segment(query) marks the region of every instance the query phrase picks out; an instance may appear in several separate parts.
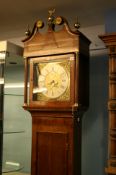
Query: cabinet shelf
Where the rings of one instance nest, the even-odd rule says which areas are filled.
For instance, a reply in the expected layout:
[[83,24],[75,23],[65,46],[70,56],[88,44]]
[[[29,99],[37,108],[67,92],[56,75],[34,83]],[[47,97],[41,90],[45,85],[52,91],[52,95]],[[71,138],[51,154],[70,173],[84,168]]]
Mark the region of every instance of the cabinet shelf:
[[24,131],[6,131],[2,133],[5,134],[14,134],[12,133],[16,134],[17,132],[17,134],[20,133],[18,134],[26,132]]
[[4,132],[0,131],[0,133],[7,134],[14,134],[12,133],[16,134],[20,133],[18,134],[23,133],[26,131],[2,131]]
[[11,93],[13,94],[5,94],[3,95],[10,96],[19,96],[23,97],[25,95],[21,94],[15,94]]

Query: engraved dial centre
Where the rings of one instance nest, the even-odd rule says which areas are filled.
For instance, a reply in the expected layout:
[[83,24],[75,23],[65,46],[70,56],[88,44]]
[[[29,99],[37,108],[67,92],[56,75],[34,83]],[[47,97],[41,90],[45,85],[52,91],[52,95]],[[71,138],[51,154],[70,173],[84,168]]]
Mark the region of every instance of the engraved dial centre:
[[66,90],[68,86],[69,80],[68,76],[65,69],[57,63],[48,63],[42,70],[41,72],[43,77],[44,77],[42,82],[40,82],[38,83],[42,85],[40,86],[44,86],[47,90],[42,93],[49,98],[56,98],[62,95]]

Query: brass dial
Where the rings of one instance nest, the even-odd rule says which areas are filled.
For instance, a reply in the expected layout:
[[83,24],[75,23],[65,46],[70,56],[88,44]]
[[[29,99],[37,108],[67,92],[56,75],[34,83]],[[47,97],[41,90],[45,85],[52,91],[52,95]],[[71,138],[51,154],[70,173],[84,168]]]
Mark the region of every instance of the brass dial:
[[64,94],[69,85],[69,77],[67,72],[60,64],[53,62],[55,63],[47,63],[46,66],[44,66],[41,70],[41,75],[40,75],[38,80],[39,88],[44,90],[43,91],[42,93],[47,97],[53,99],[57,98]]

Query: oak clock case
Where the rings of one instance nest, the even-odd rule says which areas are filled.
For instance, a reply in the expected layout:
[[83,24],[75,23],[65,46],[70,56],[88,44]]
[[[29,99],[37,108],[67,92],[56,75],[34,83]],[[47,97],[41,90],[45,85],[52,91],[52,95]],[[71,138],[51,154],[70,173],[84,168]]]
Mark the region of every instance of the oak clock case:
[[[89,105],[89,47],[90,41],[80,32],[77,29],[79,25],[77,22],[75,25],[75,29],[73,32],[70,28],[66,19],[59,16],[55,18],[53,15],[53,11],[49,11],[48,24],[48,29],[46,33],[41,33],[40,30],[43,26],[43,22],[40,20],[37,21],[34,26],[32,32],[28,30],[26,34],[28,35],[26,39],[23,40],[24,44],[25,75],[24,104],[24,109],[30,111],[32,118],[32,152],[31,175],[81,175],[81,133],[82,117],[84,113],[87,109]],[[55,27],[58,25],[62,25],[62,29],[55,31]]]

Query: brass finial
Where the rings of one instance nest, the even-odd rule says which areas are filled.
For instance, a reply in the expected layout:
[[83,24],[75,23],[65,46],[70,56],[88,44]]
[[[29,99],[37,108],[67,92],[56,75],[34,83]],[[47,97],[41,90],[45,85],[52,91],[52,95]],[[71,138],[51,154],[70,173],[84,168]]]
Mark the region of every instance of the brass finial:
[[49,27],[53,28],[54,30],[54,18],[53,14],[55,13],[55,9],[52,9],[48,11],[49,13],[48,19],[48,23]]
[[78,17],[75,24],[74,22],[74,26],[77,30],[78,29],[80,28],[80,24],[78,20]]
[[38,28],[42,28],[44,25],[43,21],[39,20],[36,22],[36,25]]
[[58,16],[55,20],[55,24],[60,25],[64,22],[63,21],[62,17]]
[[29,24],[26,31],[25,30],[25,35],[28,36],[32,33],[31,32],[29,28]]
[[50,17],[53,17],[54,12],[55,14],[55,9],[50,9],[52,10],[48,10],[49,14],[48,21]]

